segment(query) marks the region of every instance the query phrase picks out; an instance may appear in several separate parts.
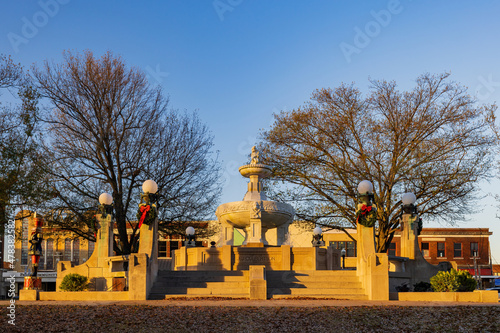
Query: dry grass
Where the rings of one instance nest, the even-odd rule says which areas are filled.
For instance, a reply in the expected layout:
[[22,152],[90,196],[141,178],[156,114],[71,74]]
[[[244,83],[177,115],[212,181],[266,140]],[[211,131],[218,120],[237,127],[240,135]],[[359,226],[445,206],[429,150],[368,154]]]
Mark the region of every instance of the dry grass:
[[100,305],[96,306],[74,305],[17,305],[16,310],[16,326],[8,325],[5,306],[0,309],[2,321],[1,328],[5,332],[173,332],[331,332],[500,332],[500,306],[404,306],[309,307],[273,307],[183,306],[121,305]]

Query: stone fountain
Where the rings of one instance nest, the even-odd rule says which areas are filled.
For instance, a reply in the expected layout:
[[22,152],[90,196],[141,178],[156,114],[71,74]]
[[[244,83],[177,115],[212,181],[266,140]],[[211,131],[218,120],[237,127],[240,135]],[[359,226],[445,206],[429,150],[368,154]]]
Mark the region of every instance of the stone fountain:
[[231,202],[220,205],[216,211],[216,215],[222,226],[222,245],[233,245],[234,228],[241,229],[245,232],[245,238],[243,245],[253,247],[257,247],[267,245],[282,245],[288,232],[288,226],[293,220],[295,212],[291,205],[274,201],[268,199],[262,188],[262,184],[261,180],[271,176],[271,168],[264,164],[259,163],[259,152],[252,146],[251,160],[250,164],[244,165],[239,168],[241,175],[250,179],[248,186],[248,190],[242,201]]

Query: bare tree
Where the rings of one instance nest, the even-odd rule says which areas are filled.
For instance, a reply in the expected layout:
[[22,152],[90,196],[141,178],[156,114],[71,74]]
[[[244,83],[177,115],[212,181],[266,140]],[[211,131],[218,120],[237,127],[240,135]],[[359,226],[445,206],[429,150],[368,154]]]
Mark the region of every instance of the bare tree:
[[495,139],[490,135],[484,118],[495,106],[476,106],[475,101],[467,94],[466,89],[447,81],[448,74],[434,76],[427,74],[418,78],[414,90],[399,92],[394,82],[372,81],[371,92],[366,98],[353,85],[342,85],[334,90],[322,88],[313,94],[312,101],[297,109],[275,115],[275,123],[269,131],[263,133],[263,145],[268,163],[274,166],[274,179],[287,183],[282,192],[274,194],[285,200],[294,202],[300,218],[341,229],[356,226],[355,209],[357,184],[364,179],[371,180],[375,188],[375,203],[378,208],[378,227],[376,233],[379,253],[386,251],[398,226],[401,209],[401,195],[410,190],[417,196],[420,213],[426,218],[454,222],[474,210],[479,181],[488,177],[491,166],[491,150]]
[[37,135],[39,135],[37,123],[38,101],[38,93],[28,83],[25,79],[22,67],[12,61],[10,57],[0,55],[0,90],[8,89],[10,94],[17,96],[18,101],[11,103],[0,103],[0,231],[2,231],[4,224],[13,214],[16,208],[32,206],[42,200],[44,195],[43,183],[38,182],[43,178],[40,169],[36,167],[38,148],[38,140]]
[[[42,68],[34,69],[34,77],[42,96],[50,101],[46,120],[51,137],[47,144],[47,163],[51,165],[50,171],[54,179],[54,191],[57,198],[50,203],[51,220],[60,226],[92,239],[93,214],[88,212],[95,208],[98,196],[103,191],[111,191],[120,244],[114,247],[120,253],[130,253],[137,243],[138,231],[135,219],[141,184],[147,179],[154,179],[158,184],[161,225],[163,229],[171,220],[200,219],[205,218],[216,203],[220,190],[216,181],[219,175],[218,163],[212,153],[212,138],[206,126],[201,123],[195,113],[182,113],[167,110],[168,101],[159,87],[150,86],[144,73],[134,68],[127,68],[122,59],[109,52],[97,59],[89,50],[82,54],[64,53],[64,61],[60,64],[45,62]],[[132,233],[127,235],[127,226]]]

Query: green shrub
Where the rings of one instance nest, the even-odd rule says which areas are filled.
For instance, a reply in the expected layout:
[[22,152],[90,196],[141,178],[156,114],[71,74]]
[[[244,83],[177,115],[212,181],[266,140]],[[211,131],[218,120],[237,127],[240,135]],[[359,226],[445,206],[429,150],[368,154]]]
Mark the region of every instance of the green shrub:
[[88,278],[84,276],[77,274],[67,274],[63,279],[59,287],[62,291],[83,291],[87,289],[88,283]]
[[431,284],[432,288],[435,292],[444,292],[467,291],[473,291],[476,287],[476,281],[469,272],[465,271],[456,271],[455,269],[451,269],[451,270],[447,272],[441,271],[436,275],[430,279]]
[[471,274],[467,271],[466,271],[460,270],[462,271],[458,271],[458,275],[457,276],[459,284],[459,288],[458,291],[473,291],[475,290],[477,286],[477,282]]
[[432,288],[431,284],[427,282],[421,281],[421,282],[414,284],[413,288],[414,290],[414,292],[432,292]]

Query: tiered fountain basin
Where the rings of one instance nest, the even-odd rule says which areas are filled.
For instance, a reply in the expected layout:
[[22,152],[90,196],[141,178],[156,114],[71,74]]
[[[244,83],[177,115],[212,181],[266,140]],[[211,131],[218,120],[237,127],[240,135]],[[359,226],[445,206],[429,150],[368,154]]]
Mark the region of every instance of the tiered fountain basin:
[[247,178],[249,178],[254,175],[258,176],[261,178],[266,178],[270,176],[272,172],[270,168],[266,165],[262,164],[258,163],[260,164],[250,164],[244,165],[242,166],[238,169],[241,175]]
[[226,203],[219,206],[216,211],[216,215],[220,222],[229,224],[235,228],[241,229],[245,229],[250,226],[250,217],[255,214],[255,208],[257,207],[260,211],[260,218],[262,227],[266,229],[276,228],[286,223],[291,222],[294,215],[294,208],[288,204],[272,201],[262,200],[264,201],[239,201]]

